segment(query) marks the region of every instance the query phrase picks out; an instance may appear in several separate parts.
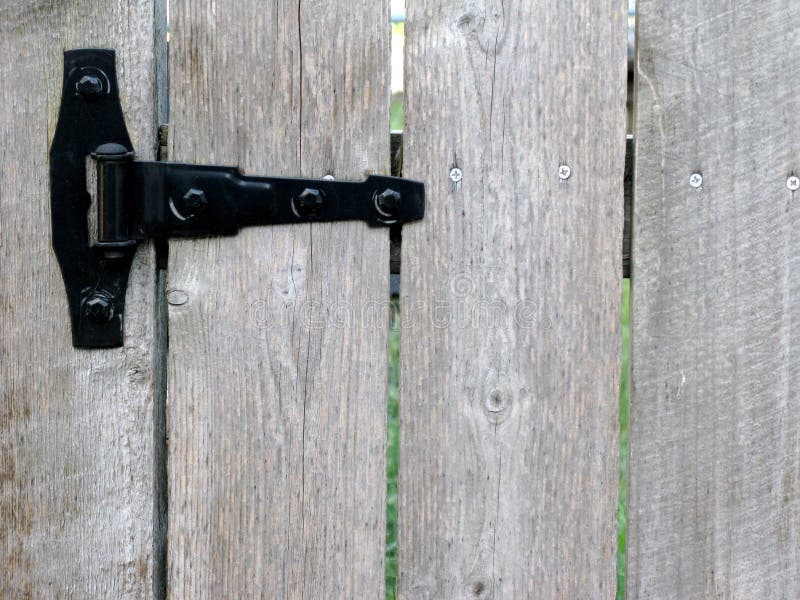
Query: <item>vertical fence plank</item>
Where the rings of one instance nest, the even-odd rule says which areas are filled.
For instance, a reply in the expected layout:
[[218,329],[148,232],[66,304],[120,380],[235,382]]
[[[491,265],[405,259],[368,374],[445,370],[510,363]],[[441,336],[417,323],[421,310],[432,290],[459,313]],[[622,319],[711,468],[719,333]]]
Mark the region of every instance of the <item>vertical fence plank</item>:
[[[251,228],[232,238],[171,243],[168,288],[170,339],[168,397],[170,535],[169,580],[172,597],[379,598],[384,593],[386,358],[388,322],[388,233],[357,223]],[[170,58],[171,156],[174,160],[239,164],[247,173],[360,179],[368,172],[389,172],[388,106],[389,7],[364,0],[346,3],[229,1],[210,5],[187,0],[173,1]]]
[[[800,168],[800,100],[797,96],[800,5],[780,0],[751,3],[670,3],[642,0],[639,4],[637,144],[633,266],[632,373],[628,592],[630,598],[797,598],[800,593],[800,366],[797,356],[800,345],[800,198],[787,189],[787,176]],[[693,189],[688,180],[693,172],[703,173],[702,187]]]
[[[611,598],[615,589],[615,510],[617,494],[617,427],[620,351],[621,254],[625,133],[625,6],[618,0],[549,2],[534,0],[459,2],[408,0],[404,175],[428,182],[429,208],[425,221],[405,228],[403,240],[399,513],[399,585],[402,598]],[[559,165],[570,165],[571,177],[560,181]],[[448,175],[456,165],[464,177],[455,183]]]
[[136,257],[127,298],[125,348],[93,351],[72,349],[66,296],[57,262],[50,248],[50,209],[48,151],[60,106],[64,49],[91,46],[116,48],[121,99],[133,142],[142,158],[151,158],[154,138],[153,1],[90,1],[80,2],[3,2],[0,11],[0,150],[0,456],[0,598],[151,598],[153,438],[152,426],[154,258],[151,245],[144,245]]

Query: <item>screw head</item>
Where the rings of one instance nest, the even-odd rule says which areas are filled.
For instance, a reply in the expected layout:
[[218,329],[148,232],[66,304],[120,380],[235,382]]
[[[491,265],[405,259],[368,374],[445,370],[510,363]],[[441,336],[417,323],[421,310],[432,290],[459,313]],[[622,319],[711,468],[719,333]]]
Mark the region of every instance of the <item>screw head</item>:
[[205,193],[202,189],[192,188],[187,191],[183,197],[183,207],[186,218],[190,218],[203,211],[206,207],[208,203]]
[[703,177],[701,173],[693,173],[689,179],[689,183],[691,187],[696,189],[701,187],[703,183]]
[[100,293],[96,293],[84,302],[84,313],[87,318],[94,322],[99,323],[109,322],[112,318],[114,314],[114,307],[112,301],[106,294]]
[[565,181],[571,177],[571,169],[567,164],[563,164],[559,166],[558,173],[559,178],[561,181]]
[[797,191],[800,187],[800,177],[792,175],[787,180],[787,187],[791,192]]
[[336,180],[335,179],[334,175],[330,174],[327,174],[323,176],[323,180],[330,181]]
[[87,97],[96,96],[102,93],[103,86],[99,77],[92,75],[85,75],[80,79],[76,85],[76,89],[82,96]]
[[375,205],[377,209],[383,216],[390,217],[395,217],[401,205],[401,193],[391,189],[387,189],[375,196]]
[[463,177],[463,173],[461,169],[457,167],[452,167],[449,173],[450,180],[456,183],[461,181]]
[[314,217],[319,216],[320,212],[325,200],[324,192],[318,189],[310,188],[305,188],[297,197],[292,200],[292,208],[296,215],[300,217]]

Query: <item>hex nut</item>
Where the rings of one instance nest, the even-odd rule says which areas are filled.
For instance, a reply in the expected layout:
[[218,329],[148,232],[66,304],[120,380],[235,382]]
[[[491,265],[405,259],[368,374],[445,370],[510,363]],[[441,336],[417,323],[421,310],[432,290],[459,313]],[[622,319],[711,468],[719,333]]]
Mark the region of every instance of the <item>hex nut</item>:
[[208,202],[204,191],[196,188],[192,188],[187,191],[183,197],[183,207],[187,218],[194,216],[206,208]]
[[110,298],[103,294],[95,294],[87,300],[84,305],[84,313],[87,318],[94,322],[98,323],[109,322],[112,318],[114,314],[114,308]]
[[396,215],[400,208],[402,198],[400,193],[391,189],[387,189],[375,196],[376,209],[383,215],[391,217]]
[[103,86],[99,77],[92,75],[84,75],[78,82],[76,88],[81,95],[85,97],[92,96],[96,96],[102,93]]
[[305,217],[315,217],[319,215],[325,200],[325,195],[321,190],[313,188],[305,188],[297,197],[293,199],[292,204],[295,212],[298,216]]

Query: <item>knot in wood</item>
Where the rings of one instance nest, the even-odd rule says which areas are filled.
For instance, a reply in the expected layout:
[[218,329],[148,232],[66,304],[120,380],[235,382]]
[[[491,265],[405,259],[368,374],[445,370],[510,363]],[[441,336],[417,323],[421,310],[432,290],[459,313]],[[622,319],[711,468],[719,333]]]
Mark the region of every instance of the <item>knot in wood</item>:
[[483,409],[484,413],[490,422],[494,424],[498,424],[505,420],[511,413],[510,409],[513,403],[513,395],[510,389],[504,386],[491,388],[484,398],[483,403]]
[[168,292],[167,296],[167,300],[170,305],[177,306],[183,305],[187,303],[189,299],[188,293],[182,290],[177,289],[173,289]]

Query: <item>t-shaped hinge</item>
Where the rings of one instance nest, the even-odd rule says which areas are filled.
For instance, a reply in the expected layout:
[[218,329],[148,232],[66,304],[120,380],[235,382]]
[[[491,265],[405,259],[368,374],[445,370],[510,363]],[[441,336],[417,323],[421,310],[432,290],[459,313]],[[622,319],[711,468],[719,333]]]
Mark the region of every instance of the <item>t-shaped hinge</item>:
[[[422,219],[425,211],[424,184],[395,177],[371,176],[360,182],[246,176],[232,167],[136,161],[119,100],[114,50],[82,49],[65,52],[63,90],[58,122],[50,152],[50,177],[53,248],[62,271],[68,297],[74,346],[84,348],[120,347],[123,342],[123,321],[127,283],[136,245],[146,239],[232,235],[244,226],[359,220],[378,227]],[[87,155],[95,159],[97,176],[97,240],[90,241],[87,214],[91,203],[85,165]]]

